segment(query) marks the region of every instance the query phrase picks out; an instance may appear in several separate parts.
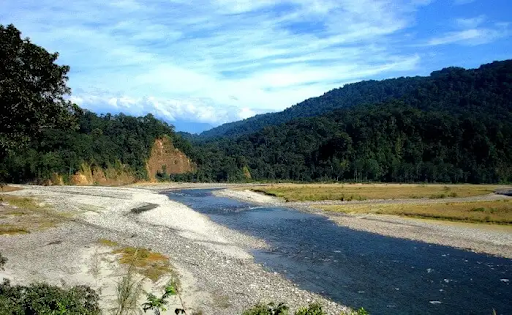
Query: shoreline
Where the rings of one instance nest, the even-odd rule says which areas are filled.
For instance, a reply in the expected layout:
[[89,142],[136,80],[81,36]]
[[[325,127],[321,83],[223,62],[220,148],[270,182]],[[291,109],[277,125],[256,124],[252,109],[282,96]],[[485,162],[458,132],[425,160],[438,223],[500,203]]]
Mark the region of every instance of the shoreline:
[[[328,314],[337,314],[349,308],[328,300],[317,294],[301,289],[279,274],[267,271],[260,265],[254,262],[250,251],[267,247],[263,241],[216,224],[207,217],[182,204],[173,201],[158,192],[169,188],[146,189],[141,187],[56,186],[20,186],[25,188],[8,194],[33,198],[52,207],[52,211],[67,216],[68,220],[54,227],[25,234],[0,236],[1,253],[9,260],[0,276],[10,278],[14,284],[43,281],[58,285],[72,285],[85,284],[100,290],[101,302],[105,312],[115,293],[115,285],[124,272],[117,262],[117,258],[107,246],[99,244],[99,240],[104,239],[126,246],[147,248],[169,257],[173,269],[179,276],[185,306],[189,312],[201,311],[205,314],[237,314],[259,302],[285,302],[293,309],[306,305],[312,301],[318,301],[323,305]],[[167,278],[163,277],[159,282],[146,284],[146,290],[159,293]],[[149,203],[156,206],[149,210],[135,214],[130,210],[142,208]],[[168,311],[161,314],[174,314],[174,309]],[[94,262],[99,260],[98,266],[94,266]],[[184,188],[181,184],[177,189]]]
[[[386,200],[373,200],[345,202],[332,201],[306,202],[286,202],[282,199],[247,190],[234,190],[227,188],[213,193],[218,196],[232,198],[241,201],[255,203],[261,205],[285,207],[316,214],[324,216],[340,226],[390,237],[399,238],[452,247],[479,253],[512,259],[512,226],[467,223],[425,219],[407,218],[389,215],[365,214],[355,215],[325,211],[314,207],[315,205],[336,204],[377,203],[420,203],[422,199]],[[508,198],[502,195],[486,195],[479,197],[469,197],[468,200],[491,200]],[[429,199],[428,202],[447,202],[448,198],[438,201]],[[453,198],[457,200],[466,200],[462,198]]]

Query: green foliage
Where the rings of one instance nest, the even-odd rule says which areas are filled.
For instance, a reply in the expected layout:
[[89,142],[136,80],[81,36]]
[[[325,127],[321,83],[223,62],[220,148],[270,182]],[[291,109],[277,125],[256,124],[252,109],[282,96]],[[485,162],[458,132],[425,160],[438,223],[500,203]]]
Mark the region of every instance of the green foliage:
[[28,38],[22,39],[21,32],[12,25],[5,26],[0,25],[0,103],[2,107],[0,111],[0,162],[9,151],[26,144],[37,134],[45,129],[58,127],[68,129],[76,126],[75,114],[81,110],[65,98],[71,91],[66,85],[69,67],[56,64],[58,53],[49,53],[43,48],[32,43]]
[[320,97],[310,98],[281,112],[258,115],[244,120],[225,124],[204,132],[200,135],[199,140],[209,139],[219,137],[231,137],[251,134],[259,131],[269,126],[277,126],[299,118],[318,116],[335,110],[363,104],[368,104],[384,102],[393,99],[397,99],[412,92],[420,86],[426,79],[419,77],[403,78],[390,79],[381,81],[370,80],[346,85],[341,88],[334,89],[326,93]]
[[325,315],[326,313],[322,310],[322,306],[318,303],[311,303],[308,307],[302,308],[295,312],[295,315]]
[[116,304],[113,310],[113,314],[118,315],[124,315],[139,314],[140,310],[139,311],[138,301],[141,293],[142,287],[142,282],[135,279],[135,258],[133,258],[131,264],[130,264],[126,274],[117,285],[116,290]]
[[[166,306],[168,303],[167,299],[171,296],[178,294],[177,287],[177,283],[173,282],[166,286],[164,294],[160,298],[151,293],[147,293],[147,301],[142,304],[143,311],[145,312],[149,310],[153,311],[155,315],[160,315],[160,311],[167,311]],[[185,314],[185,310],[179,308],[174,310],[176,314]]]
[[369,315],[369,311],[368,313],[364,308],[360,308],[360,309],[355,310],[348,314],[349,315]]
[[[243,315],[289,315],[289,307],[284,303],[280,303],[276,305],[275,303],[264,304],[260,303],[245,311]],[[323,310],[321,304],[314,302],[316,303],[311,303],[306,307],[299,308],[293,315],[322,315],[326,314]],[[348,315],[370,315],[363,307],[359,309],[346,314]]]
[[21,39],[21,32],[12,25],[5,26],[0,25],[0,110],[0,177],[0,181],[19,182],[48,180],[55,173],[64,175],[64,179],[68,179],[85,164],[133,174],[138,179],[147,179],[145,163],[149,156],[154,140],[165,135],[170,136],[174,146],[186,154],[193,154],[190,143],[174,133],[173,128],[167,124],[154,118],[151,114],[141,117],[108,114],[99,116],[81,109],[67,100],[70,90],[66,85],[68,78],[69,66],[61,66],[55,63],[59,53],[49,53],[43,48],[34,44],[28,39]]
[[9,315],[39,314],[56,315],[60,314],[73,315],[99,315],[100,311],[98,303],[99,298],[97,293],[93,290],[86,286],[76,286],[69,289],[65,289],[43,283],[39,284],[34,284],[27,286],[11,285],[9,281],[4,278],[4,282],[0,284],[0,310],[2,310],[2,314]]
[[282,303],[277,304],[273,303],[268,303],[270,304],[258,304],[244,312],[243,315],[288,315],[289,313],[289,308],[286,304]]
[[174,134],[173,127],[157,119],[150,114],[143,117],[133,117],[122,114],[114,115],[97,115],[86,110],[82,114],[78,115],[79,129],[75,131],[57,129],[45,130],[30,144],[30,148],[14,152],[7,157],[4,163],[0,167],[0,171],[4,170],[8,174],[7,181],[12,182],[41,181],[51,178],[54,173],[65,175],[65,180],[81,169],[84,163],[97,167],[114,169],[118,172],[129,172],[135,175],[137,179],[147,179],[146,162],[149,157],[155,139],[166,135],[170,136],[176,148],[182,149],[179,145],[183,145],[187,151],[186,142]]
[[[245,181],[244,168],[250,169],[252,180],[333,181],[426,182],[456,182],[491,183],[512,181],[512,80],[512,60],[485,65],[473,70],[449,68],[434,72],[428,77],[403,78],[391,80],[362,82],[346,86],[299,104],[284,112],[259,116],[232,125],[240,126],[224,133],[227,137],[204,141],[208,138],[205,134],[200,142],[196,140],[197,150],[195,154],[199,168],[197,173],[170,177],[177,180],[204,181]],[[323,115],[297,119],[292,118],[311,116],[319,113]]]

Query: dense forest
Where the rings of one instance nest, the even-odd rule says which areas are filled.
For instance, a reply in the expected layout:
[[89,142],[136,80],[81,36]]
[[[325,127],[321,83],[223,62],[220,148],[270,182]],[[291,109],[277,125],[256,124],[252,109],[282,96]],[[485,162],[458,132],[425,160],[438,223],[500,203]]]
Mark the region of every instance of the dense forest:
[[[252,126],[249,119],[240,124],[244,129],[238,133],[203,142],[197,142],[194,155],[200,168],[195,174],[173,176],[174,179],[205,181],[235,181],[250,178],[257,180],[284,180],[313,181],[318,180],[418,182],[511,182],[512,176],[512,60],[484,65],[472,71],[453,67],[434,72],[428,77],[403,78],[394,80],[370,81],[353,84],[299,104],[293,110],[297,112],[311,113],[313,108],[321,110],[328,108],[345,107],[319,116],[296,119],[280,125],[271,125],[284,114],[268,114],[264,117],[273,117],[268,124],[261,129],[261,119]],[[344,100],[334,96],[358,95],[363,104],[351,106]],[[384,95],[402,95],[398,97],[388,97],[387,101],[373,103],[371,99],[382,99]],[[244,131],[251,129],[261,130],[248,134]],[[351,91],[365,91],[366,95],[355,93]]]
[[205,131],[195,139],[202,140],[227,136],[228,137],[244,135],[259,131],[266,126],[273,126],[282,124],[298,118],[315,116],[327,113],[337,109],[364,104],[372,104],[402,97],[418,88],[425,78],[419,77],[411,77],[409,78],[399,78],[380,81],[371,80],[345,85],[344,87],[332,90],[319,97],[311,98],[284,110],[280,112],[257,115],[243,120],[224,124],[215,128]]
[[33,138],[29,145],[11,153],[0,166],[0,170],[7,174],[6,180],[10,182],[41,181],[51,178],[53,174],[61,174],[64,178],[64,182],[68,182],[70,177],[78,171],[82,170],[84,163],[89,167],[98,167],[105,170],[109,169],[130,174],[137,180],[144,180],[148,178],[146,166],[155,139],[164,136],[171,137],[174,146],[189,154],[191,150],[190,144],[174,133],[173,127],[157,119],[150,114],[143,117],[134,117],[121,114],[117,115],[108,114],[99,116],[87,110],[77,114],[78,122],[78,130],[56,129],[47,129]]
[[[226,136],[230,137],[244,135],[256,132],[267,126],[276,126],[298,118],[316,116],[328,113],[334,110],[360,105],[380,103],[395,99],[405,99],[407,103],[416,104],[425,109],[439,110],[440,106],[453,107],[448,110],[462,112],[470,109],[469,106],[475,105],[476,109],[488,110],[496,104],[488,103],[490,97],[496,97],[496,93],[507,97],[507,91],[496,91],[510,81],[510,67],[509,62],[498,62],[492,64],[484,65],[479,69],[466,70],[462,68],[453,67],[433,72],[429,77],[404,77],[379,81],[372,80],[349,84],[330,91],[319,97],[311,98],[280,112],[259,115],[243,120],[225,124],[204,132],[194,139],[202,140]],[[431,93],[432,101],[446,103],[444,104],[424,102],[418,105],[418,99],[425,93]],[[473,97],[459,98],[461,92],[473,94]],[[438,92],[445,93],[441,98],[436,96]],[[503,105],[504,100],[502,99],[497,102]]]

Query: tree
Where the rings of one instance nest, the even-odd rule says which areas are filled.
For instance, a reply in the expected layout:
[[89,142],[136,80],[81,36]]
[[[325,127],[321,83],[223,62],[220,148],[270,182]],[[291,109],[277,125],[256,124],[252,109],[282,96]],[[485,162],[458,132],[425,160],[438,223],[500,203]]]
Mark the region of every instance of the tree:
[[66,85],[68,79],[67,74],[69,70],[69,66],[55,64],[59,53],[50,53],[43,48],[32,43],[29,38],[21,39],[21,32],[11,24],[6,27],[0,24],[0,160],[1,162],[12,149],[26,144],[42,130],[50,128],[77,128],[75,114],[80,111],[79,107],[71,103],[66,97],[71,91]]

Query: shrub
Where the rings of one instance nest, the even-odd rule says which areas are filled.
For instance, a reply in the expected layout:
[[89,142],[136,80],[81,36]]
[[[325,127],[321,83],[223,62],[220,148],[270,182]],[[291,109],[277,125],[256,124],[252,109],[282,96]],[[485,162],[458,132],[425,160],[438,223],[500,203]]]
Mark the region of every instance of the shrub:
[[248,310],[244,311],[243,315],[288,315],[288,313],[289,307],[284,304],[285,303],[280,303],[277,305],[274,303],[270,303],[268,304],[258,304]]
[[32,284],[28,286],[11,285],[9,280],[5,279],[0,286],[0,309],[2,314],[8,315],[37,314],[96,315],[100,315],[100,309],[98,304],[99,296],[95,291],[86,286],[77,286],[67,289],[42,283]]
[[322,306],[318,303],[312,303],[307,307],[299,309],[296,313],[295,311],[295,315],[322,315],[327,314],[322,310]]

